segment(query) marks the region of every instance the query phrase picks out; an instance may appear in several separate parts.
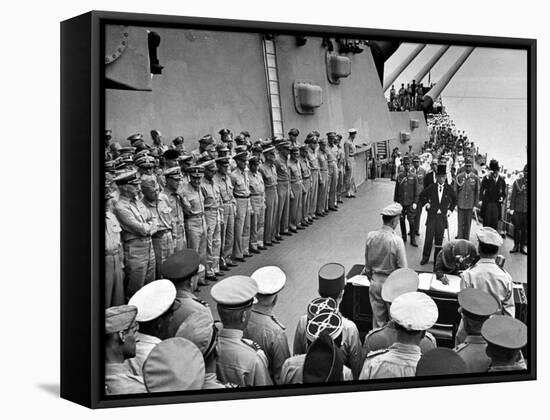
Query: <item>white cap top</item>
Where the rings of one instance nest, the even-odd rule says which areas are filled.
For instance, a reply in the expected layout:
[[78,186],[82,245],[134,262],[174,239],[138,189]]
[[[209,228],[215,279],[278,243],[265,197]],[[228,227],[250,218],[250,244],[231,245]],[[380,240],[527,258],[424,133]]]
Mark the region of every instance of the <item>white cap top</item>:
[[258,293],[267,295],[274,294],[280,291],[284,286],[286,282],[286,275],[279,267],[275,266],[267,266],[257,269],[251,276],[256,282],[258,286]]
[[133,295],[129,301],[129,305],[137,306],[138,310],[138,313],[136,317],[136,321],[141,322],[146,322],[157,318],[167,311],[172,305],[176,297],[176,289],[173,283],[170,280],[162,279],[149,283],[144,286]]

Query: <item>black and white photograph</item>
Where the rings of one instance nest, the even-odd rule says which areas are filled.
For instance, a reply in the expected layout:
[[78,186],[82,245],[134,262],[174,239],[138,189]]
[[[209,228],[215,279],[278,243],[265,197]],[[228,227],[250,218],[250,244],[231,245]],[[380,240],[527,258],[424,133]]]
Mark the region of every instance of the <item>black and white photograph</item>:
[[103,25],[102,153],[104,189],[104,274],[101,280],[104,366],[101,388],[105,398],[171,393],[221,395],[237,391],[298,389],[305,386],[332,385],[332,392],[346,392],[350,385],[389,384],[392,389],[437,378],[489,381],[509,375],[532,377],[530,300],[537,277],[529,275],[529,263],[534,257],[530,195],[529,65],[528,48],[515,45],[490,46],[470,40],[452,43],[432,35],[420,43],[414,39],[298,30],[221,30],[119,21]]

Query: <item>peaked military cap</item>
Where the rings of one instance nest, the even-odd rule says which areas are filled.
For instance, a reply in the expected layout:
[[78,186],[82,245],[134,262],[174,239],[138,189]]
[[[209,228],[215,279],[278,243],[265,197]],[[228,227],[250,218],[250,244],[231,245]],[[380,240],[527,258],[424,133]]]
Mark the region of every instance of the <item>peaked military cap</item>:
[[137,160],[143,157],[148,156],[149,156],[149,149],[143,149],[138,152],[134,154],[133,158],[135,159],[133,160]]
[[200,257],[198,253],[191,249],[185,249],[175,252],[166,259],[161,266],[161,272],[162,276],[170,280],[175,281],[185,280],[197,273],[200,262]]
[[166,159],[170,160],[174,160],[178,159],[179,155],[180,155],[179,152],[174,149],[168,149],[163,153],[163,157]]
[[259,158],[256,156],[250,156],[248,159],[249,163],[252,164],[256,164],[256,166],[259,162]]
[[192,166],[188,168],[186,172],[192,177],[195,178],[200,178],[203,174],[204,172],[204,168],[200,166]]
[[313,342],[322,334],[328,334],[335,341],[341,334],[343,330],[343,323],[341,315],[336,312],[326,312],[317,315],[308,321],[306,329],[306,337],[308,341]]
[[355,134],[357,133],[357,129],[353,128],[350,128],[348,131],[349,134]]
[[176,166],[164,170],[163,174],[166,178],[167,177],[174,179],[182,179],[182,175],[181,170],[178,166]]
[[175,337],[163,341],[155,346],[148,356],[143,365],[143,375],[145,386],[149,392],[166,392],[196,389],[202,389],[205,377],[205,368],[204,359],[202,354],[195,344],[185,338]]
[[319,144],[327,144],[328,142],[326,138],[320,138],[318,141]]
[[184,137],[182,136],[178,136],[172,140],[172,143],[175,145],[180,145],[184,143]]
[[176,297],[176,289],[172,282],[164,279],[160,279],[151,282],[145,285],[134,294],[127,303],[138,308],[138,313],[136,317],[136,321],[141,322],[145,322],[150,321],[159,317],[167,311],[172,305]]
[[181,337],[191,341],[196,345],[203,355],[205,359],[209,356],[215,347],[217,335],[217,330],[214,324],[214,320],[209,309],[202,311],[196,311],[189,315],[179,327],[176,333],[176,337]]
[[160,136],[162,135],[160,131],[157,129],[153,129],[149,131],[151,136],[155,135]]
[[477,238],[479,241],[488,245],[493,245],[499,247],[503,244],[503,238],[495,229],[490,227],[484,226],[476,233]]
[[404,156],[402,159],[402,164],[410,164],[410,158],[408,156]]
[[115,170],[116,164],[119,161],[116,159],[112,160],[110,160],[105,162],[105,170],[109,172],[113,172]]
[[231,158],[228,156],[223,156],[225,157],[220,157],[215,159],[216,164],[224,166],[228,166]]
[[188,154],[182,153],[182,154],[178,156],[177,160],[180,162],[185,162],[190,160],[194,157]]
[[396,216],[400,215],[403,209],[402,205],[398,203],[393,203],[383,208],[380,214],[384,216]]
[[314,299],[308,304],[307,311],[307,315],[308,319],[312,319],[316,315],[327,312],[337,312],[337,305],[336,301],[332,298],[328,297],[319,297]]
[[205,170],[207,169],[211,171],[216,171],[217,169],[216,163],[214,159],[210,159],[205,161],[200,164]]
[[107,334],[114,333],[127,330],[133,323],[136,318],[138,310],[135,306],[127,305],[121,305],[108,308],[105,311],[105,331]]
[[248,156],[248,151],[246,145],[239,145],[235,147],[235,154],[233,157],[233,159],[246,159]]
[[433,299],[423,292],[411,292],[405,293],[395,298],[390,307],[390,316],[395,322],[407,330],[418,331],[423,331],[432,327],[438,318],[438,309]]
[[458,303],[463,310],[472,315],[482,317],[487,317],[496,313],[499,308],[498,302],[496,300],[492,295],[478,288],[467,288],[462,290],[458,294]]
[[220,137],[221,136],[230,134],[231,132],[230,130],[226,128],[222,128],[219,132]]
[[128,140],[132,143],[136,142],[137,141],[143,140],[143,135],[141,133],[137,133],[128,137],[127,140]]
[[415,271],[409,268],[401,268],[394,271],[388,276],[383,285],[381,294],[383,301],[391,303],[399,296],[405,293],[417,291],[419,283],[419,276]]
[[318,274],[319,292],[320,296],[335,296],[342,292],[345,286],[345,269],[343,265],[336,263],[327,263],[321,267]]
[[143,168],[151,168],[155,166],[155,158],[147,155],[148,156],[143,156],[135,161],[135,163],[138,167]]
[[258,288],[258,293],[265,295],[271,295],[279,292],[284,286],[286,282],[286,275],[279,267],[275,266],[265,266],[258,269],[252,273],[251,277],[256,281]]
[[303,383],[322,383],[339,381],[343,380],[343,373],[344,359],[343,354],[329,334],[321,334],[317,339],[313,341],[306,354],[303,366]]
[[136,152],[136,148],[134,147],[120,147],[122,148],[118,149],[120,155],[132,155]]
[[290,135],[294,136],[298,136],[300,133],[298,129],[296,128],[291,128],[288,133],[289,137]]
[[522,322],[509,316],[501,315],[494,315],[484,322],[480,333],[487,342],[496,346],[512,350],[518,350],[524,347],[527,343],[527,326]]
[[114,182],[118,185],[120,185],[131,184],[136,185],[140,183],[140,179],[139,174],[136,170],[126,170],[128,171],[124,171],[118,175],[114,178]]
[[420,162],[420,157],[415,155],[412,160],[414,162]]
[[453,374],[462,374],[469,373],[466,363],[458,353],[451,349],[438,347],[430,350],[423,354],[422,355],[416,367],[416,376],[448,375]]
[[245,138],[250,138],[250,135],[248,131],[244,130],[240,132],[240,135]]
[[245,308],[253,304],[255,296],[258,292],[258,286],[255,280],[247,276],[238,275],[234,276],[231,276],[217,283],[212,287],[210,292],[212,297],[218,304],[230,309],[240,309]]
[[327,132],[326,134],[327,138],[331,138],[336,136],[336,132],[330,131],[332,132]]
[[265,148],[263,151],[264,154],[268,153],[273,152],[275,151],[275,147],[274,146],[270,146],[270,147]]
[[216,149],[218,153],[222,152],[229,152],[229,149],[225,143],[218,143],[220,144],[216,145]]

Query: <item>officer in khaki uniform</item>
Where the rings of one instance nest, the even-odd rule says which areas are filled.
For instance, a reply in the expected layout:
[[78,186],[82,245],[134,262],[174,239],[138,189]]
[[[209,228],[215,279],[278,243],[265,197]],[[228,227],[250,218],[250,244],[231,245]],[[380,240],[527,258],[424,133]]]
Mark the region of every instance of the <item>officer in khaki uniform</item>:
[[214,176],[217,171],[217,166],[214,160],[208,160],[200,164],[205,169],[204,176],[201,181],[201,189],[205,202],[204,202],[206,226],[206,252],[207,256],[206,273],[206,279],[216,281],[216,276],[221,276],[220,267],[220,252],[221,246],[220,225],[221,221],[222,201],[219,185],[214,180]]
[[156,218],[142,202],[139,198],[141,181],[135,169],[123,172],[114,179],[120,191],[120,197],[115,206],[115,213],[121,225],[124,252],[125,274],[125,293],[127,300],[145,284],[155,279],[155,255],[151,236],[156,233],[157,227]]
[[[229,175],[230,156],[223,156],[216,159],[217,171],[214,177],[214,182],[218,187],[222,200],[221,214],[222,214],[220,233],[221,252],[220,261],[220,269],[227,271],[232,267],[237,266],[231,261],[234,241],[234,226],[236,201],[233,195],[233,187],[230,174]],[[224,143],[222,146],[228,150]]]
[[217,371],[219,380],[225,383],[229,382],[244,387],[269,385],[273,384],[268,368],[269,364],[266,355],[259,345],[253,341],[243,337],[243,331],[247,326],[258,289],[257,283],[252,278],[244,276],[232,276],[215,284],[210,291],[212,297],[217,304],[218,311],[223,327],[219,333],[216,347],[219,357],[217,361]]
[[155,176],[150,175],[141,177],[141,187],[143,194],[143,203],[153,215],[157,224],[156,232],[152,236],[153,247],[155,253],[156,279],[161,278],[160,271],[160,267],[166,258],[174,252],[173,232],[176,224],[172,218],[172,212],[168,198],[165,194],[160,192],[160,187]]
[[421,357],[422,353],[419,345],[427,330],[433,326],[438,317],[438,308],[432,298],[421,292],[408,292],[397,297],[392,303],[390,310],[390,316],[395,322],[397,333],[396,341],[389,348],[372,352],[367,355],[359,379],[374,379],[415,376],[417,364]]
[[172,232],[175,251],[181,251],[187,247],[187,241],[185,231],[184,213],[183,206],[183,201],[182,197],[179,193],[182,183],[183,176],[178,165],[164,170],[163,174],[165,181],[165,188],[164,192],[168,200],[171,211],[171,215],[173,223],[173,228]]
[[206,233],[207,229],[206,224],[204,204],[204,196],[200,187],[202,177],[204,173],[204,168],[197,166],[193,166],[188,169],[188,174],[190,178],[190,183],[183,186],[181,192],[183,199],[183,207],[185,215],[185,220],[186,234],[188,243],[188,247],[196,251],[200,255],[201,263],[206,267],[207,263],[206,246]]
[[192,314],[196,312],[204,313],[213,319],[211,311],[207,303],[196,297],[193,292],[196,288],[198,279],[198,273],[200,258],[197,252],[191,249],[184,249],[173,254],[163,263],[161,270],[163,278],[170,280],[174,285],[176,289],[176,296],[174,304],[172,316],[168,328],[168,336],[174,337],[180,325]]
[[121,239],[121,233],[122,229],[115,215],[112,211],[113,207],[112,201],[114,196],[111,186],[111,182],[107,182],[105,189],[105,202],[106,204],[105,217],[105,307],[122,305],[124,302],[124,254]]
[[325,205],[325,211],[337,211],[337,201],[336,197],[337,191],[338,173],[337,160],[336,156],[334,152],[334,142],[336,141],[337,135],[335,132],[328,132],[327,135],[328,146],[325,148],[325,152],[327,161],[328,169],[327,201]]
[[291,192],[290,205],[289,226],[289,230],[295,234],[299,228],[301,230],[306,229],[301,225],[302,209],[301,207],[302,203],[303,188],[302,177],[302,172],[299,160],[299,146],[291,146],[291,155],[288,164],[288,168],[290,172],[290,182]]
[[404,171],[398,174],[395,186],[394,195],[394,201],[402,205],[403,209],[400,216],[400,222],[401,234],[404,242],[407,242],[407,230],[405,220],[406,218],[409,223],[411,245],[417,248],[416,239],[415,216],[417,209],[417,205],[419,197],[419,192],[418,179],[416,175],[410,171],[410,160],[406,155],[403,159],[403,163]]
[[[417,291],[419,283],[419,279],[418,275],[414,270],[407,268],[400,268],[390,274],[382,286],[382,298],[389,306],[399,296],[405,293]],[[373,329],[366,335],[363,346],[363,357],[365,358],[370,352],[388,348],[397,341],[397,333],[395,321],[391,320],[380,328]],[[435,337],[427,331],[419,345],[423,354],[432,349],[437,348],[437,343]]]
[[527,345],[527,326],[522,322],[509,316],[501,315],[494,315],[484,322],[480,333],[487,342],[487,348],[486,353],[491,359],[491,363],[487,372],[494,372],[523,370],[527,370],[527,364],[523,357],[521,349]]
[[317,202],[316,215],[322,217],[326,215],[325,203],[328,203],[329,171],[326,152],[327,148],[327,139],[319,139],[319,148],[316,153],[319,169],[319,182]]
[[510,209],[509,211],[512,217],[512,222],[514,226],[514,246],[510,253],[520,252],[526,256],[529,237],[528,234],[528,184],[527,180],[528,174],[528,168],[525,164],[523,171],[523,176],[514,181],[510,198]]
[[319,192],[319,162],[317,158],[316,152],[317,142],[317,138],[314,133],[309,133],[307,137],[305,142],[308,146],[307,153],[307,158],[311,172],[311,188],[308,206],[307,210],[310,220],[317,219],[316,213],[317,207],[317,203]]
[[310,202],[310,197],[312,189],[312,172],[308,158],[308,145],[303,145],[299,147],[300,154],[300,158],[298,160],[301,170],[303,189],[302,199],[301,206],[302,211],[301,215],[302,225],[309,225],[313,223],[313,220],[310,216],[309,208]]
[[356,188],[355,181],[355,173],[356,169],[355,156],[355,148],[354,141],[357,131],[354,127],[348,130],[349,135],[348,139],[344,142],[345,174],[345,179],[344,183],[346,191],[346,196],[349,198],[355,197]]
[[232,172],[231,177],[233,188],[233,192],[236,202],[235,224],[233,252],[233,260],[243,262],[245,257],[252,256],[249,252],[250,228],[250,213],[251,209],[250,200],[250,193],[249,172],[247,167],[248,153],[245,146],[237,146],[234,159],[237,163],[237,168]]
[[467,335],[463,343],[457,346],[454,350],[465,362],[470,372],[486,372],[490,366],[491,360],[486,352],[487,343],[481,334],[482,325],[488,318],[497,312],[498,308],[498,303],[490,294],[478,289],[469,288],[461,291],[458,295],[458,301],[464,329]]
[[259,253],[259,250],[267,250],[263,243],[264,233],[265,201],[265,187],[263,178],[261,173],[259,172],[258,167],[261,162],[257,156],[251,156],[248,161],[249,165],[249,177],[250,199],[251,207],[250,226],[250,253]]
[[[329,263],[322,266],[318,275],[318,293],[323,298],[331,298],[337,303],[336,307],[338,307],[342,298],[345,285],[345,270],[343,266],[337,263]],[[343,330],[341,348],[344,355],[345,364],[351,369],[354,378],[358,377],[361,368],[362,356],[361,342],[356,324],[352,321],[340,314],[342,319]],[[296,329],[294,340],[293,352],[295,355],[306,353],[307,347],[306,333],[307,325],[307,315],[303,315],[299,320]]]
[[277,172],[277,182],[278,204],[276,223],[276,237],[279,241],[281,235],[285,235],[290,236],[289,229],[290,201],[291,196],[290,177],[290,171],[288,167],[288,160],[291,144],[287,141],[282,141],[277,144],[278,156],[275,161],[275,165]]
[[276,223],[278,206],[277,181],[277,170],[275,164],[276,157],[275,154],[275,149],[272,145],[262,150],[266,161],[260,166],[259,170],[263,179],[265,191],[265,207],[264,230],[264,234],[263,241],[265,246],[271,246],[275,243],[280,243],[276,238],[278,230]]
[[[410,171],[416,175],[418,182],[418,191],[419,195],[423,190],[424,188],[424,179],[426,176],[426,170],[420,166],[420,159],[418,156],[414,156],[412,160],[413,164],[412,170]],[[420,225],[420,221],[422,210],[421,208],[417,208],[415,215],[414,222],[415,226],[414,227],[414,231],[416,236],[420,236],[419,229]]]
[[140,393],[147,393],[142,377],[133,374],[123,362],[127,359],[135,357],[136,351],[136,340],[135,336],[140,327],[135,320],[137,313],[137,307],[128,305],[123,305],[107,308],[105,312],[105,393],[108,395],[114,395]]
[[464,166],[465,170],[456,176],[455,189],[457,197],[458,219],[458,229],[457,238],[469,240],[473,212],[473,208],[475,207],[479,200],[480,184],[479,177],[472,172],[472,160],[467,158]]

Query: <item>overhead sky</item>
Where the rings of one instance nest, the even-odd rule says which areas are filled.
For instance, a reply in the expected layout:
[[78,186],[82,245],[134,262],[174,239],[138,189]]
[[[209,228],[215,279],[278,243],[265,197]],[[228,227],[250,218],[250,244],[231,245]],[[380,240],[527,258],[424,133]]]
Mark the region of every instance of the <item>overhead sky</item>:
[[[476,48],[444,90],[442,96],[444,106],[455,122],[458,129],[465,130],[470,138],[477,142],[481,152],[488,153],[489,159],[493,157],[510,169],[522,168],[526,158],[527,132],[527,53],[523,50],[488,48]],[[428,44],[395,81],[396,91],[403,83],[408,84],[416,73],[441,46]],[[431,82],[437,82],[441,77],[464,51],[464,47],[452,46],[430,71]],[[393,71],[418,44],[402,44],[399,48],[387,61],[385,67],[385,77]],[[428,75],[422,81],[427,85]]]

